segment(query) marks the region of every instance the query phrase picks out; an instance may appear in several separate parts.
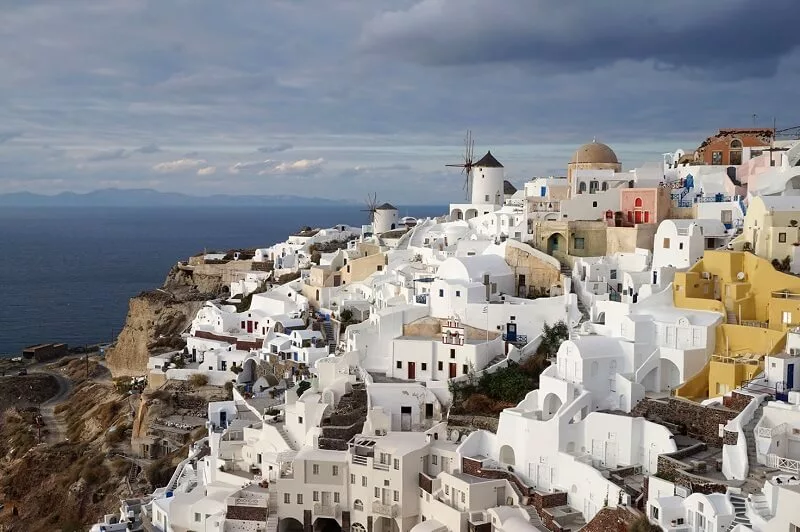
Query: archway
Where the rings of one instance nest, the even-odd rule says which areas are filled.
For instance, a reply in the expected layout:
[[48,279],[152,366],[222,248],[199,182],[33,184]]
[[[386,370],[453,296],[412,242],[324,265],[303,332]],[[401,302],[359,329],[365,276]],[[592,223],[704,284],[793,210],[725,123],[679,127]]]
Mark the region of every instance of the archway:
[[680,384],[681,381],[679,368],[671,361],[665,358],[661,358],[660,363],[660,377],[661,391],[671,390],[677,388]]
[[562,405],[562,401],[558,395],[551,392],[546,395],[543,402],[542,415],[542,420],[548,420],[552,418],[558,411]]
[[478,212],[477,209],[468,209],[465,213],[465,219],[468,220],[478,216]]
[[278,527],[278,532],[303,532],[304,528],[302,523],[298,520],[293,518],[287,517],[279,520]]
[[547,252],[551,255],[555,252],[567,253],[566,239],[563,234],[557,233],[553,233],[548,237],[547,244]]
[[503,445],[500,449],[499,456],[500,462],[507,465],[515,465],[515,455],[514,451],[512,447],[508,445]]
[[386,517],[378,517],[375,521],[373,532],[399,532],[399,527],[395,519],[393,519]]
[[642,380],[641,383],[644,387],[646,392],[654,392],[659,391],[657,382],[658,376],[659,368],[655,367],[648,372]]
[[313,528],[313,532],[342,532],[341,526],[335,519],[329,518],[318,518],[314,521]]
[[451,213],[451,219],[454,220],[461,220],[464,218],[464,214],[462,210],[460,209],[454,209]]

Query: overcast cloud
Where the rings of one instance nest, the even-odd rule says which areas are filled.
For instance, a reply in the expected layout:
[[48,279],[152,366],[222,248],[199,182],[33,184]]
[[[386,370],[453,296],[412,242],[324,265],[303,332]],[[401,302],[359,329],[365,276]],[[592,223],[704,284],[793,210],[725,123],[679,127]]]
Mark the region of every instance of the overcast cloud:
[[614,147],[627,169],[658,158],[663,151],[694,147],[719,127],[759,125],[800,125],[796,93],[800,80],[800,55],[796,0],[694,0],[593,2],[534,0],[301,0],[239,0],[230,3],[213,0],[30,0],[0,5],[0,99],[0,191],[85,191],[110,186],[208,194],[224,192],[291,194],[344,198],[376,190],[381,200],[403,203],[445,203],[463,196],[461,175],[443,165],[460,160],[464,130],[473,129],[477,153],[491,148],[517,184],[535,175],[562,174],[574,147],[595,137]]

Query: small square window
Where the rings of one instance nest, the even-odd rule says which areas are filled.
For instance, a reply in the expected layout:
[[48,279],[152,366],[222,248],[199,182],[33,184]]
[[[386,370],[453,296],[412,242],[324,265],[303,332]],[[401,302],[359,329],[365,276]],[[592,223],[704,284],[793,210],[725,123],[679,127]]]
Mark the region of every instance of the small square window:
[[441,289],[439,291],[439,297],[444,297],[444,291],[445,290]]
[[443,363],[444,362],[440,361],[438,363],[438,370],[441,371],[443,370]]
[[338,476],[339,472],[339,468],[337,465],[333,465],[335,466],[332,466],[332,472],[333,476]]
[[465,365],[462,365],[462,370],[463,374],[467,374],[469,370],[469,366],[467,364],[463,364]]
[[301,494],[297,494],[297,503],[298,505],[302,505],[303,503],[303,495]]
[[456,357],[456,350],[453,348],[451,348],[450,351],[450,357],[451,359],[455,359]]
[[374,490],[374,497],[376,498],[380,498],[380,489],[379,487],[375,487]]
[[357,477],[353,474],[351,474],[350,477],[350,482],[351,484],[355,484],[356,478]]
[[340,496],[339,492],[334,492],[334,503],[339,503],[340,501]]
[[780,232],[778,235],[778,239],[779,243],[785,243],[786,241],[786,233],[784,232]]
[[458,289],[455,293],[456,297],[460,297],[460,292]]
[[313,464],[312,467],[312,472],[314,475],[318,475],[319,473],[319,465],[317,464]]
[[367,485],[367,478],[366,476],[362,476],[362,487],[366,487]]
[[584,249],[585,241],[583,237],[575,237],[574,241],[574,245],[575,249],[579,249],[580,250]]
[[421,369],[422,371],[426,371],[427,369],[427,363],[421,363]]
[[665,249],[669,249],[670,247],[670,239],[668,238],[664,238],[662,247]]
[[302,416],[298,416],[298,422],[299,424],[303,424],[303,418]]
[[314,502],[318,502],[319,500],[319,492],[317,491],[313,491],[313,500]]
[[400,463],[399,459],[394,459],[393,461],[393,465],[395,470],[399,470],[400,468]]
[[596,207],[598,206],[598,202],[597,201],[593,201],[592,206],[593,207],[597,208]]
[[438,463],[438,455],[432,455],[432,463],[433,465],[437,465]]
[[286,504],[290,504],[291,502],[291,494],[289,493],[285,493],[284,496],[284,503]]
[[394,490],[393,495],[393,500],[394,502],[398,502],[399,500],[399,492],[398,490]]
[[398,369],[402,369],[402,361],[399,361],[399,359],[396,363],[396,368]]

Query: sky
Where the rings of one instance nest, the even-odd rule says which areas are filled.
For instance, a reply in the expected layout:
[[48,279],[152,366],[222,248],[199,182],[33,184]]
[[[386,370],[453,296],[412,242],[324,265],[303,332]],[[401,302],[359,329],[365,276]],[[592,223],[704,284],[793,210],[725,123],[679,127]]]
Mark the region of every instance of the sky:
[[574,148],[593,139],[611,145],[627,170],[661,158],[663,152],[693,148],[719,128],[778,125],[778,129],[800,124],[796,92],[800,82],[800,32],[796,31],[797,0],[616,0],[612,2],[557,0],[3,0],[0,13],[0,192],[84,192],[104,188],[148,188],[192,194],[289,194],[361,201],[374,191],[380,200],[403,204],[444,203],[463,199],[463,176],[445,164],[463,161],[463,137],[471,129],[477,157],[489,149],[506,167],[507,178],[518,186],[534,176],[563,175]]

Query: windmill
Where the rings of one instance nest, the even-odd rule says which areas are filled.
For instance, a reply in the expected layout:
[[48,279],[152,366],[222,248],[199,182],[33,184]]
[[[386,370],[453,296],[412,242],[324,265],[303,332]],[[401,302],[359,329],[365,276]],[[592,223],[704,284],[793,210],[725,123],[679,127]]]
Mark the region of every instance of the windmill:
[[446,167],[457,167],[462,168],[462,172],[465,176],[465,180],[463,188],[466,192],[466,198],[470,200],[470,184],[471,172],[473,165],[474,140],[470,130],[468,130],[465,139],[465,151],[464,162],[459,164],[447,164]]
[[377,199],[377,195],[378,194],[374,193],[369,194],[365,203],[366,203],[367,208],[362,210],[362,212],[368,212],[370,217],[370,224],[374,224],[375,215],[377,208],[378,204]]

